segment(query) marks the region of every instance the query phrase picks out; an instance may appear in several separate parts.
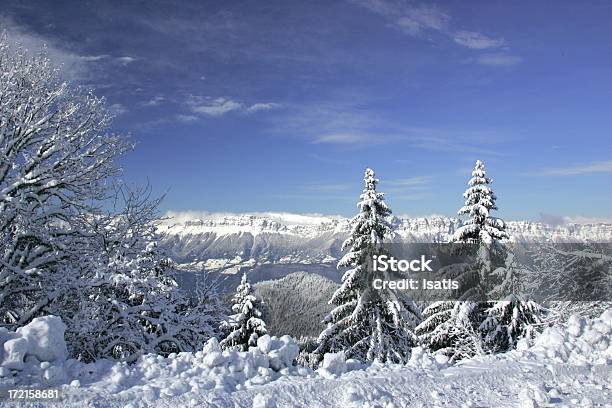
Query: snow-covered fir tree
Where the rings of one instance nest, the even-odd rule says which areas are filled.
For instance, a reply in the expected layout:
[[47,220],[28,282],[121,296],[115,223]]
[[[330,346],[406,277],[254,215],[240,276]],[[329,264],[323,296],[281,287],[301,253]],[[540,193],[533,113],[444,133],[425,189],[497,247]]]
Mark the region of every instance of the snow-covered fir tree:
[[265,335],[267,332],[265,323],[262,319],[262,314],[259,309],[260,300],[256,295],[249,281],[245,272],[232,300],[233,303],[232,310],[235,314],[230,316],[228,321],[224,321],[221,326],[221,330],[226,334],[225,338],[220,342],[221,347],[225,349],[236,349],[242,351],[247,351],[250,346],[256,346],[258,337]]
[[490,212],[497,209],[495,204],[496,198],[491,187],[492,179],[486,177],[485,167],[483,162],[477,159],[475,167],[472,173],[472,177],[468,182],[468,188],[463,195],[466,200],[463,207],[458,212],[459,215],[469,215],[471,218],[455,231],[452,237],[452,241],[459,242],[482,242],[487,244],[491,243],[495,240],[501,240],[509,238],[506,229],[505,223],[502,219],[491,217]]
[[314,353],[321,359],[325,353],[343,351],[350,358],[373,361],[405,362],[409,358],[411,347],[415,345],[417,340],[413,332],[414,322],[420,318],[420,311],[413,301],[403,292],[389,289],[375,290],[371,284],[376,276],[370,265],[373,254],[381,254],[381,244],[392,231],[387,219],[391,212],[384,200],[384,195],[376,190],[378,181],[372,169],[366,169],[364,179],[365,187],[358,203],[359,212],[351,221],[351,235],[343,244],[342,249],[348,251],[338,263],[338,268],[349,267],[342,277],[342,284],[329,301],[336,306],[326,318],[327,328],[323,330],[318,339],[318,346]]
[[[460,277],[469,284],[462,290],[463,294],[459,301],[441,301],[433,303],[423,311],[424,320],[416,329],[421,341],[431,349],[448,355],[453,359],[458,359],[481,353],[503,351],[513,348],[519,338],[528,334],[532,325],[539,322],[538,315],[541,309],[535,302],[523,300],[518,276],[520,267],[510,248],[500,243],[509,238],[504,221],[491,216],[490,212],[497,209],[495,202],[496,198],[490,186],[492,181],[486,175],[484,164],[478,159],[464,196],[466,200],[464,205],[459,211],[459,215],[470,214],[470,219],[454,233],[451,240],[456,243],[465,243],[474,245],[466,250],[475,250],[473,262]],[[495,300],[482,302],[483,298]]]

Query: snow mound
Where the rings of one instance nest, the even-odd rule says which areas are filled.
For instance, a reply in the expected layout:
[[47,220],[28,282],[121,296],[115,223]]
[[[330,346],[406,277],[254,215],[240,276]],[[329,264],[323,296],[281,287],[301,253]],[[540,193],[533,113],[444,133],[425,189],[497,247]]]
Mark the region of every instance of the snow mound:
[[437,370],[445,368],[449,366],[449,359],[447,356],[440,354],[433,355],[428,352],[425,348],[419,346],[412,348],[410,359],[407,365],[411,367],[428,370]]
[[[149,401],[183,395],[193,396],[209,391],[231,392],[266,384],[285,376],[314,377],[315,373],[310,369],[292,365],[300,350],[291,336],[278,337],[266,335],[259,338],[257,347],[252,347],[246,352],[221,349],[216,338],[211,338],[202,350],[194,353],[185,352],[171,354],[167,357],[153,354],[142,355],[134,364],[109,360],[101,360],[87,364],[72,359],[66,360],[67,351],[63,337],[65,327],[60,318],[48,316],[36,319],[30,324],[14,332],[0,328],[0,343],[4,350],[0,356],[0,380],[29,385],[62,385],[67,390],[78,388],[88,394],[88,399],[113,393],[120,399]],[[261,397],[258,406],[274,407],[273,401]],[[84,396],[67,391],[67,398],[78,400]]]
[[19,329],[15,332],[11,332],[3,328],[0,328],[0,366],[5,369],[0,372],[0,376],[8,375],[7,370],[23,370],[26,363],[31,363],[39,364],[45,362],[49,363],[58,362],[63,362],[67,357],[67,348],[64,339],[64,334],[66,327],[61,318],[54,316],[46,316],[33,319],[31,323]]
[[517,352],[532,355],[539,359],[545,359],[551,361],[576,365],[597,364],[612,365],[612,346],[610,339],[612,332],[612,309],[608,309],[599,318],[587,319],[578,315],[572,315],[563,327],[548,327],[534,340],[534,344],[530,346],[525,339],[520,341],[517,348]]
[[323,362],[320,368],[316,371],[321,375],[326,378],[333,378],[343,375],[347,370],[347,366],[345,354],[343,351],[335,353],[328,353],[324,354]]

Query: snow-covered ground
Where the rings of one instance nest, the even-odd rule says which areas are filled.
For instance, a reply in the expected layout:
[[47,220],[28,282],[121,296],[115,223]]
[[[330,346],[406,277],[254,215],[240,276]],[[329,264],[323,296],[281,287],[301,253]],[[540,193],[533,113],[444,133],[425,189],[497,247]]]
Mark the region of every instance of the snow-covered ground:
[[[133,365],[109,361],[87,364],[65,359],[65,346],[62,341],[63,323],[56,317],[42,317],[17,332],[0,331],[1,355],[0,386],[5,388],[14,383],[61,387],[65,399],[55,406],[78,407],[347,407],[403,407],[407,406],[490,407],[574,406],[579,407],[612,406],[612,308],[598,318],[587,320],[577,316],[572,316],[564,327],[547,328],[531,345],[522,342],[517,350],[501,355],[479,357],[449,366],[444,358],[434,358],[419,348],[413,349],[411,361],[406,365],[373,364],[366,367],[339,354],[327,355],[322,368],[316,371],[290,364],[299,351],[290,337],[277,338],[266,336],[259,339],[258,346],[245,353],[220,351],[216,340],[211,340],[202,351],[195,353],[182,353],[165,358],[152,355],[143,356]],[[41,402],[21,402],[19,406],[46,406]],[[6,399],[0,405],[11,405]]]

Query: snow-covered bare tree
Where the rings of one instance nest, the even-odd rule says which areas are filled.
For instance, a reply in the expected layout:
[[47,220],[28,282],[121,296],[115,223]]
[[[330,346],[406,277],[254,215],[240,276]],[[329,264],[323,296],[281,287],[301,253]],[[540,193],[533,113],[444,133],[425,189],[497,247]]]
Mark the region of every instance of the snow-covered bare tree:
[[233,302],[232,311],[236,314],[229,316],[229,321],[224,321],[221,325],[221,329],[226,335],[224,339],[220,342],[221,347],[225,349],[236,349],[242,351],[247,351],[250,346],[255,346],[259,337],[267,333],[265,322],[262,319],[262,314],[259,309],[260,300],[256,295],[249,282],[245,272],[242,277],[241,282],[237,287],[236,292],[232,300]]
[[91,204],[106,198],[105,182],[118,172],[114,159],[129,147],[125,139],[108,132],[111,119],[103,100],[70,87],[68,83],[61,81],[58,70],[53,68],[45,53],[31,57],[23,49],[11,47],[5,34],[0,39],[0,310],[3,324],[12,329],[26,324],[44,310],[76,277],[68,271],[70,258],[80,257],[81,242],[89,237],[89,232],[83,231],[79,222],[84,213],[96,213],[97,209]]
[[87,217],[87,229],[90,233],[87,262],[81,260],[82,267],[79,271],[79,284],[73,288],[81,293],[76,315],[68,314],[69,306],[58,302],[54,313],[62,316],[68,323],[67,336],[72,353],[87,361],[103,357],[121,358],[130,361],[147,352],[165,354],[200,349],[208,338],[217,334],[217,327],[222,316],[222,306],[216,296],[213,285],[199,285],[198,290],[206,292],[196,301],[180,291],[174,278],[173,263],[158,244],[160,237],[156,231],[158,220],[157,207],[160,199],[151,200],[149,188],[131,189],[123,186],[117,190],[118,203],[108,214]]
[[[212,305],[190,305],[185,296],[178,292],[166,257],[157,245],[156,222],[157,200],[151,200],[148,194],[121,187],[114,191],[108,187],[114,185],[119,169],[114,161],[130,147],[126,139],[110,132],[111,117],[104,101],[63,81],[44,53],[33,56],[18,47],[11,47],[5,34],[0,39],[0,325],[13,330],[44,314],[60,315],[67,325],[66,335],[72,355],[88,361],[101,357],[135,358],[142,352],[167,352],[192,350],[201,346],[219,325],[214,316],[199,314]],[[104,210],[114,196],[122,201],[121,210]]]
[[591,317],[598,316],[611,305],[612,293],[612,253],[609,243],[565,243],[561,244],[549,242],[533,245],[530,254],[533,262],[522,276],[526,292],[543,300],[544,312],[541,317],[543,326],[557,325],[565,322],[570,315],[577,314]]
[[378,181],[372,169],[366,169],[364,179],[365,187],[358,203],[359,212],[351,221],[352,228],[350,237],[343,243],[342,250],[349,249],[338,263],[338,267],[349,267],[342,277],[341,287],[334,293],[329,303],[337,305],[326,318],[327,328],[320,334],[315,352],[321,359],[326,352],[344,351],[348,357],[372,361],[406,362],[410,355],[411,347],[418,342],[413,332],[414,323],[420,318],[420,311],[413,301],[403,292],[389,289],[375,290],[371,284],[377,276],[371,266],[372,255],[382,253],[381,243],[393,232],[386,218],[392,213],[384,200],[384,194],[376,190]]
[[471,218],[455,231],[451,239],[456,242],[482,242],[488,244],[496,240],[501,240],[509,238],[506,229],[505,222],[501,219],[490,216],[490,212],[497,209],[495,202],[496,198],[491,187],[492,179],[486,177],[485,167],[483,162],[477,159],[475,167],[472,173],[472,177],[468,182],[468,188],[463,195],[466,200],[464,205],[458,212],[459,215],[469,215]]

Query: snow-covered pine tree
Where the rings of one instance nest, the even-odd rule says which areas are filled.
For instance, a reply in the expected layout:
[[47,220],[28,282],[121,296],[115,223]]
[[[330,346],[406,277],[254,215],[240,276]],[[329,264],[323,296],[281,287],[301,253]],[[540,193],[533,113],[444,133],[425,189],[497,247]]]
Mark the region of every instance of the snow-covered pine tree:
[[247,351],[250,346],[256,346],[258,337],[267,334],[265,322],[261,319],[262,315],[259,309],[260,300],[256,295],[251,286],[246,273],[244,273],[240,283],[232,300],[233,303],[232,310],[235,314],[229,317],[229,320],[222,323],[221,328],[223,332],[227,333],[225,337],[220,343],[221,347],[225,349],[234,349],[242,351]]
[[433,351],[443,350],[443,353],[453,345],[453,339],[450,334],[450,330],[452,326],[453,318],[453,309],[456,302],[443,300],[434,302],[424,309],[422,313],[423,321],[415,328],[415,332],[419,339],[419,342],[430,350]]
[[480,242],[489,244],[496,240],[508,239],[509,237],[506,231],[506,224],[502,219],[491,217],[490,212],[497,209],[495,202],[496,198],[491,187],[492,179],[486,177],[485,167],[483,162],[477,159],[475,167],[472,173],[472,177],[468,182],[468,188],[463,195],[466,200],[464,205],[458,212],[459,215],[469,215],[470,219],[457,229],[450,240],[457,242],[464,242],[473,243]]
[[[478,245],[474,265],[465,271],[462,278],[469,283],[467,288],[462,288],[463,296],[458,302],[446,301],[435,302],[423,311],[425,319],[417,328],[420,340],[432,350],[441,352],[455,359],[499,348],[493,341],[499,342],[501,328],[496,324],[506,320],[507,311],[495,302],[478,302],[477,300],[491,294],[489,290],[500,290],[500,285],[492,288],[486,287],[495,276],[491,276],[494,264],[505,257],[506,250],[499,245],[500,241],[509,238],[504,220],[490,216],[491,211],[496,210],[496,198],[490,186],[493,180],[487,178],[484,163],[477,159],[471,178],[468,182],[468,188],[463,195],[466,200],[463,207],[458,211],[459,215],[469,214],[470,219],[457,229],[451,238],[452,242]],[[509,329],[514,337],[518,328]],[[529,322],[530,317],[524,316]],[[477,334],[482,337],[475,339]],[[517,304],[512,301],[509,305]]]
[[487,302],[488,307],[483,313],[484,319],[478,328],[484,335],[483,339],[486,347],[490,352],[506,351],[515,347],[518,340],[523,337],[532,335],[533,327],[541,323],[540,316],[543,310],[541,306],[535,302],[524,298],[524,283],[520,278],[526,274],[510,247],[505,247],[506,258],[503,266],[498,267],[490,274],[489,278],[494,286],[487,292],[487,298],[496,300]]
[[389,289],[376,290],[371,286],[375,276],[369,265],[372,255],[380,253],[382,241],[393,232],[386,218],[392,213],[384,200],[384,194],[376,191],[377,181],[373,170],[367,169],[364,176],[365,187],[357,205],[360,211],[351,221],[352,228],[351,235],[343,244],[342,249],[350,248],[338,263],[338,268],[350,267],[342,277],[342,285],[332,296],[330,303],[336,305],[324,321],[328,324],[318,338],[318,346],[314,353],[321,359],[325,353],[344,351],[347,357],[371,361],[405,362],[409,358],[411,347],[416,344],[417,339],[413,332],[414,322],[420,318],[420,311],[413,301],[403,292]]

